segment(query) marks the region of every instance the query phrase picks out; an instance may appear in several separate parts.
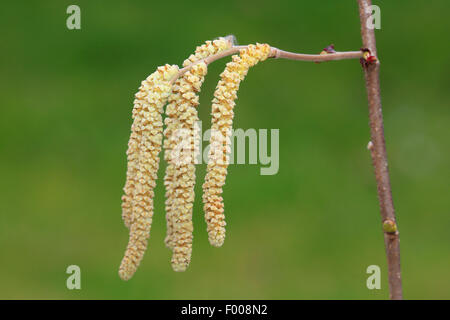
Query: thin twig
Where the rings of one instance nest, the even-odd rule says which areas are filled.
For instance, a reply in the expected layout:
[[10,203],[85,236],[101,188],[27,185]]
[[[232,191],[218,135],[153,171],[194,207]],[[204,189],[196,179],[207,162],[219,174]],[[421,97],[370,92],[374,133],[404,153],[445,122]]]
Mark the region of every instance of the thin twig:
[[[294,60],[301,61],[322,62],[335,60],[354,59],[360,59],[363,55],[363,51],[359,51],[339,52],[323,54],[307,54],[295,53],[284,51],[274,47],[271,47],[270,58]],[[203,62],[207,65],[215,61],[234,54],[238,53],[242,49],[246,48],[248,46],[234,46],[229,49],[221,52],[217,54],[209,56],[190,65],[181,69],[176,77],[171,82],[175,82],[177,78],[181,77],[185,73],[191,69],[194,65],[198,63]]]
[[276,58],[303,61],[321,62],[337,60],[352,59],[360,59],[362,56],[362,52],[360,51],[338,52],[325,54],[308,54],[294,53],[285,51],[272,47],[271,57]]
[[388,267],[388,275],[389,281],[390,299],[398,300],[402,299],[402,284],[401,280],[399,235],[392,198],[385,143],[379,80],[379,70],[380,64],[377,55],[375,33],[373,29],[367,26],[367,22],[371,14],[371,0],[358,0],[362,39],[363,45],[368,51],[373,58],[371,63],[363,63],[368,100],[371,134],[371,141],[368,146],[370,151],[374,168],[381,214]]

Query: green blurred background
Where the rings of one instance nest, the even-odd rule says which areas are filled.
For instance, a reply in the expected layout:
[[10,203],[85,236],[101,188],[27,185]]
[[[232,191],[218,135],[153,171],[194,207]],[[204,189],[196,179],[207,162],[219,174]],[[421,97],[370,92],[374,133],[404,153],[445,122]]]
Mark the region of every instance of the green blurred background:
[[[222,249],[209,246],[200,199],[205,166],[198,166],[194,223],[194,243],[192,261],[187,273],[174,273],[170,267],[170,252],[165,247],[164,189],[160,179],[156,190],[154,222],[148,250],[136,275],[128,282],[121,281],[116,273],[129,237],[121,219],[120,200],[126,172],[126,149],[130,131],[133,96],[142,80],[162,63],[180,63],[204,40],[234,33],[240,44],[263,42],[294,52],[316,53],[332,42],[338,51],[356,50],[361,47],[357,1],[151,1],[10,1],[0,4],[0,47],[0,298],[7,299],[314,299],[388,299],[387,271],[375,183],[367,146],[369,139],[368,114],[362,70],[357,60],[317,64],[273,59],[256,66],[241,85],[234,124],[235,128],[280,128],[280,170],[276,176],[260,176],[260,165],[231,165],[224,193],[228,236]],[[449,1],[373,1],[381,7],[381,30],[376,31],[381,68],[381,82],[387,144],[394,200],[401,234],[401,252],[405,299],[450,299],[449,106]],[[200,117],[208,127],[210,102],[225,60],[212,64],[201,94]],[[65,268],[73,263],[82,267],[82,290],[67,290]],[[72,3],[81,6],[82,30],[66,29],[66,7]],[[382,271],[382,290],[366,289],[366,267],[379,264]],[[164,164],[158,174],[163,178]]]

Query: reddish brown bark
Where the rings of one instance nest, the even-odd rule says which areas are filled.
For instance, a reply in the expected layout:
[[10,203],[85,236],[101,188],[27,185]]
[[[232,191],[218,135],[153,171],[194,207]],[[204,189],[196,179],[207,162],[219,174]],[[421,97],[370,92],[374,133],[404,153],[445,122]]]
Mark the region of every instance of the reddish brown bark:
[[376,179],[379,203],[385,242],[388,270],[390,298],[396,300],[402,299],[402,284],[401,279],[399,235],[392,198],[385,143],[382,110],[380,94],[379,74],[380,64],[377,54],[375,35],[374,29],[367,26],[367,22],[371,15],[371,0],[358,0],[363,47],[368,49],[373,57],[372,62],[363,63],[368,100],[371,137],[371,142],[369,145]]

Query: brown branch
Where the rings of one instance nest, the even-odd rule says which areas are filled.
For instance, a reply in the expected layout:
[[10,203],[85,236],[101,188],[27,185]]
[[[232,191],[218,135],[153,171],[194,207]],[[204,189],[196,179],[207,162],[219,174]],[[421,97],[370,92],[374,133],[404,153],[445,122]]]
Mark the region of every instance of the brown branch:
[[361,60],[364,69],[366,86],[368,98],[369,112],[371,135],[371,141],[368,146],[370,151],[374,168],[383,228],[388,268],[390,299],[398,300],[402,299],[402,288],[400,262],[399,232],[397,227],[394,208],[392,198],[385,143],[382,110],[380,94],[379,75],[379,71],[380,63],[377,57],[375,34],[374,30],[367,26],[367,22],[371,15],[371,0],[358,0],[362,40],[365,50],[373,59],[369,59]]
[[[339,52],[323,54],[308,54],[294,53],[281,50],[271,46],[270,58],[303,61],[322,62],[335,60],[354,59],[359,59],[363,57],[363,51],[359,51]],[[215,61],[228,56],[238,53],[242,49],[246,48],[248,46],[234,46],[229,49],[208,57],[200,60],[188,66],[181,69],[180,70],[177,76],[172,79],[172,84],[178,78],[191,69],[195,64],[203,62],[207,65]]]
[[325,54],[308,54],[294,53],[285,51],[272,47],[271,57],[285,59],[302,61],[323,62],[328,61],[350,59],[360,59],[362,56],[362,52],[360,51],[338,52]]

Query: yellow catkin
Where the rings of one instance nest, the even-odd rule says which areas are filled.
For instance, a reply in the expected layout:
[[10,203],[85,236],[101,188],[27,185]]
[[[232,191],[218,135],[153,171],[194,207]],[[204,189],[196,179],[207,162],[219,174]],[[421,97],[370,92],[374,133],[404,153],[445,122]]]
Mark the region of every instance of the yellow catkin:
[[130,234],[127,248],[119,269],[119,276],[124,280],[130,279],[137,269],[146,249],[151,227],[153,212],[153,200],[154,194],[153,190],[156,184],[157,174],[159,163],[159,153],[161,149],[163,128],[162,116],[163,108],[172,89],[171,81],[178,73],[178,65],[166,65],[161,67],[142,82],[134,102],[132,131],[127,152],[128,165],[127,174],[127,179],[124,189],[125,194],[122,199],[123,216],[125,223],[130,228]]
[[[191,77],[198,77],[201,72],[206,72],[206,68],[202,66],[194,68],[176,81],[173,92],[169,97],[169,103],[166,109],[167,116],[165,120],[166,128],[164,132],[165,137],[164,144],[165,153],[164,157],[167,162],[165,178],[164,182],[166,190],[166,207],[167,235],[165,241],[166,246],[171,249],[174,249],[175,243],[175,225],[180,222],[173,217],[173,212],[181,208],[185,211],[192,212],[192,204],[194,197],[193,191],[195,179],[195,169],[192,165],[187,168],[177,168],[171,159],[171,152],[180,142],[180,129],[188,130],[192,138],[193,123],[197,120],[197,112],[195,108],[198,104],[198,98],[195,93],[200,91],[200,87],[203,82],[203,75],[198,80]],[[231,38],[220,38],[213,41],[207,41],[201,46],[197,47],[195,53],[183,62],[183,66],[187,67],[205,58],[230,48],[233,44]],[[187,187],[186,194],[187,199],[180,199],[180,191],[176,187],[179,183],[177,175],[182,170],[186,170],[185,175],[190,177],[189,187]],[[176,254],[175,261],[186,261],[181,263],[174,263],[174,266],[182,271],[178,266],[184,265],[187,267],[189,259],[176,258],[182,255]],[[180,93],[182,86],[186,92]],[[184,255],[190,257],[190,251]],[[177,252],[181,250],[181,247],[177,247]],[[188,229],[192,229],[192,226],[187,226]],[[188,241],[192,242],[192,238]]]
[[171,185],[172,198],[171,211],[169,218],[172,229],[171,237],[173,253],[171,262],[174,271],[185,271],[190,262],[192,247],[192,211],[194,199],[195,171],[194,157],[196,152],[194,143],[195,139],[194,132],[194,126],[198,120],[197,112],[196,108],[199,102],[197,92],[199,92],[201,85],[207,72],[207,67],[205,63],[201,62],[193,66],[191,70],[187,72],[173,88],[172,96],[176,97],[176,107],[172,109],[170,104],[165,112],[170,116],[176,116],[177,127],[168,141],[171,143],[171,151],[168,166],[173,178]]
[[209,241],[212,245],[218,247],[223,244],[225,237],[225,224],[224,207],[222,195],[222,188],[225,182],[229,160],[227,156],[229,154],[231,143],[231,132],[232,126],[234,101],[237,97],[240,82],[244,79],[250,67],[254,66],[260,61],[267,59],[270,53],[270,46],[266,44],[256,44],[240,50],[240,55],[234,55],[231,62],[227,63],[226,67],[216,88],[212,105],[212,120],[210,146],[209,157],[205,179],[203,186],[203,201]]

